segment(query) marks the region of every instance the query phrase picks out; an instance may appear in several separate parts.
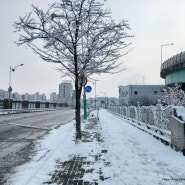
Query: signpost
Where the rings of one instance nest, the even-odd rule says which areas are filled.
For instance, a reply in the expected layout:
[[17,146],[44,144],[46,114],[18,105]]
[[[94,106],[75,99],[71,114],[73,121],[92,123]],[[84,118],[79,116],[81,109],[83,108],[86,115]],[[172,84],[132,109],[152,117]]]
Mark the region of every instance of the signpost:
[[85,91],[89,93],[90,91],[91,93],[92,87],[90,86],[86,86],[85,89]]
[[87,78],[85,76],[81,76],[79,79],[79,86],[83,86],[84,88],[83,100],[84,112],[84,120],[88,119],[87,118],[87,108],[86,97],[86,93],[85,86],[87,83]]
[[85,86],[87,83],[87,78],[85,76],[81,76],[79,79],[79,85],[81,86]]
[[88,119],[87,118],[87,109],[86,96],[86,92],[89,92],[87,93],[91,92],[92,88],[91,86],[84,86],[84,97],[83,101],[84,107],[84,120]]

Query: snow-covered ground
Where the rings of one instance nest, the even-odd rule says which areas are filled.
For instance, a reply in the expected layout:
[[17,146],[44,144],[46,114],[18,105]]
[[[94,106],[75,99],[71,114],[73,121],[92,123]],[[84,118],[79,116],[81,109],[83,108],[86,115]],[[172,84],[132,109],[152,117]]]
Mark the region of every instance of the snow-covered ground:
[[[50,180],[51,176],[47,174],[52,174],[56,169],[56,161],[64,161],[69,160],[69,156],[75,155],[84,157],[85,155],[89,161],[93,160],[90,167],[87,165],[83,167],[86,169],[93,167],[94,170],[88,172],[82,177],[84,181],[93,182],[96,178],[96,182],[103,185],[162,185],[174,185],[176,184],[181,185],[185,184],[185,157],[179,152],[174,151],[170,146],[166,146],[151,136],[127,123],[120,118],[113,115],[105,110],[101,110],[99,114],[100,120],[100,124],[98,128],[103,142],[99,142],[95,140],[92,142],[81,142],[75,145],[74,138],[74,122],[64,125],[59,128],[52,131],[46,136],[38,141],[37,146],[37,153],[30,162],[16,168],[14,173],[7,184],[14,185],[40,185]],[[104,152],[96,164],[94,160],[91,156],[95,155],[101,151]],[[100,169],[106,180],[102,181],[97,173]],[[82,131],[87,123],[87,122],[82,124]],[[106,161],[108,165],[104,165]]]

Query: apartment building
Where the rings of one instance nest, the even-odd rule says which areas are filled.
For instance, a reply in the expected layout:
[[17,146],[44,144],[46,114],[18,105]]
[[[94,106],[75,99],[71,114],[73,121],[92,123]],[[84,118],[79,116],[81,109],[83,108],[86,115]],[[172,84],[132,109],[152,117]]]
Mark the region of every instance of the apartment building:
[[50,94],[50,102],[57,102],[57,96],[56,92],[54,92]]
[[72,104],[72,96],[73,92],[72,81],[67,80],[63,81],[61,82],[63,83],[59,84],[59,101],[64,104],[67,105],[71,106]]

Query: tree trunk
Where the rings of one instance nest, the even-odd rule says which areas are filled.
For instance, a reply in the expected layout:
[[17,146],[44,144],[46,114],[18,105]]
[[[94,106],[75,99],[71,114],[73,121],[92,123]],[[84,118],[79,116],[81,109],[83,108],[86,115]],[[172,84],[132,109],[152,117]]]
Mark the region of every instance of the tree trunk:
[[78,77],[77,79],[76,77],[75,82],[76,98],[76,105],[75,110],[76,126],[76,140],[81,140],[81,121],[80,108],[81,108],[80,104],[81,90],[83,88],[79,87],[78,81]]
[[76,98],[76,107],[75,111],[76,117],[76,140],[81,140],[81,121],[80,108],[80,104],[81,90],[82,88],[80,84],[79,83],[79,77],[80,79],[78,68],[78,61],[77,48],[77,44],[79,28],[79,21],[76,20],[76,29],[75,34],[74,51],[74,55],[75,71],[75,82]]

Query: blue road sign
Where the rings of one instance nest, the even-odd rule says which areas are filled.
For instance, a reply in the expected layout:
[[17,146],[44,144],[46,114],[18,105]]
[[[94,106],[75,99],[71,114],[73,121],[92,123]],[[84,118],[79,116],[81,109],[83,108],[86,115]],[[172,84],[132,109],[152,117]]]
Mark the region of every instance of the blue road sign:
[[90,86],[86,86],[85,89],[85,91],[89,93],[90,91],[91,93],[92,87]]

